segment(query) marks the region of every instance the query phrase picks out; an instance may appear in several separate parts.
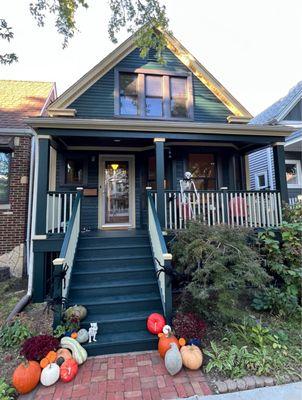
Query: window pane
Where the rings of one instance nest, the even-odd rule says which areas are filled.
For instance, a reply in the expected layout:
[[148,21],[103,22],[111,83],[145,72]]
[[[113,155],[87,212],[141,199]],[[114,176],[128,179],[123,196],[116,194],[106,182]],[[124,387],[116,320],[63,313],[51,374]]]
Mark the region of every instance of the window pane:
[[137,99],[136,97],[126,96],[121,96],[120,99],[120,114],[123,115],[136,115],[138,114]]
[[149,97],[162,97],[162,78],[161,76],[157,76],[147,75],[146,78],[146,96]]
[[0,152],[0,203],[7,203],[9,200],[9,180],[10,154],[8,153],[4,153]]
[[258,175],[258,184],[259,188],[262,188],[266,186],[265,177],[265,176],[263,173],[262,175]]
[[187,107],[186,100],[184,99],[178,98],[180,99],[172,99],[171,102],[171,116],[173,117],[186,118],[187,116]]
[[77,184],[82,182],[83,180],[83,161],[81,160],[67,160],[66,163],[66,183],[71,184]]
[[187,96],[187,78],[180,78],[172,77],[170,80],[171,99],[172,98],[180,97],[182,98],[186,98]]
[[290,184],[298,184],[297,168],[297,164],[295,163],[287,163],[286,166],[286,175],[287,183]]
[[189,154],[188,163],[188,169],[192,174],[197,188],[206,190],[215,189],[216,187],[216,172],[215,159],[213,154]]
[[146,115],[149,116],[154,116],[154,117],[158,116],[162,116],[163,107],[162,106],[162,99],[160,98],[146,98]]
[[137,94],[137,76],[136,74],[120,73],[120,94],[126,96],[136,96]]
[[185,78],[180,78],[172,77],[170,80],[171,102],[171,116],[173,117],[186,118],[187,116],[187,79]]

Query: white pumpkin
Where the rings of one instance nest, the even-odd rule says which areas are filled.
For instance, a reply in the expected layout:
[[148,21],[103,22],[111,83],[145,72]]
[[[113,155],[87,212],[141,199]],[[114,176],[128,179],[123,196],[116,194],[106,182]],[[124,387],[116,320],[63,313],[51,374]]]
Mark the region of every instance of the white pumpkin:
[[55,363],[50,363],[52,364],[48,364],[42,371],[40,379],[41,383],[45,386],[50,386],[57,382],[60,376],[60,367]]
[[165,358],[165,365],[170,375],[176,375],[182,368],[182,358],[176,343],[170,343],[170,349],[166,351]]
[[80,343],[84,343],[87,342],[89,338],[88,331],[85,329],[81,329],[77,332],[77,336],[76,340]]

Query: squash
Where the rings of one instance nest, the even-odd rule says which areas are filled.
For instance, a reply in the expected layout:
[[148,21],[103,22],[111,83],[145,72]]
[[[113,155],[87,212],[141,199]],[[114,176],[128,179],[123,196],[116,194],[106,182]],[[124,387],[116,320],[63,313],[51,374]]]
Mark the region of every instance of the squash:
[[170,349],[166,351],[165,358],[165,365],[170,375],[176,375],[182,368],[182,358],[179,350],[176,344],[177,343],[172,342],[171,344],[170,342]]
[[203,360],[203,356],[201,351],[197,346],[193,345],[186,345],[188,346],[183,346],[180,351],[182,359],[184,366],[191,370],[196,370],[200,368],[202,364]]
[[180,347],[187,345],[186,344],[186,340],[183,338],[179,338],[179,343]]
[[26,361],[18,365],[13,374],[12,381],[13,385],[17,391],[21,394],[26,394],[32,391],[38,384],[40,379],[41,373],[41,369],[39,363],[35,361]]
[[42,371],[40,379],[41,383],[45,386],[50,386],[57,382],[60,376],[60,368],[57,364],[53,363],[47,365]]
[[73,332],[71,335],[71,338],[76,339],[78,335],[77,332]]
[[55,351],[49,351],[46,356],[46,357],[49,361],[50,363],[54,363],[57,357],[57,355]]
[[60,343],[62,348],[66,348],[72,351],[72,356],[79,365],[84,363],[86,361],[87,357],[87,353],[85,349],[74,339],[69,337],[63,337]]
[[170,347],[170,343],[175,343],[179,349],[180,345],[177,339],[172,333],[171,328],[169,325],[165,325],[163,329],[163,333],[158,335],[159,336],[158,349],[159,353],[162,358],[164,358],[166,353],[169,349]]
[[71,353],[68,349],[61,348],[57,350],[57,355],[56,362],[59,358],[63,358],[64,360],[64,361],[68,359],[71,359],[72,358],[72,354]]
[[78,371],[78,366],[77,362],[73,359],[67,359],[62,365],[60,369],[60,377],[63,382],[69,382],[73,380],[76,375]]
[[147,328],[150,333],[158,335],[158,334],[162,332],[162,330],[165,325],[166,324],[165,319],[162,315],[157,313],[154,313],[150,315],[147,320]]
[[48,358],[46,357],[44,357],[40,362],[40,366],[43,370],[49,363],[50,365],[50,362]]
[[83,343],[87,342],[89,338],[88,331],[85,329],[80,329],[78,332],[77,338],[76,339],[80,344]]
[[71,319],[69,318],[75,317],[79,319],[80,321],[87,317],[87,309],[83,306],[79,305],[75,305],[71,307],[70,307],[65,311],[65,315],[66,319]]

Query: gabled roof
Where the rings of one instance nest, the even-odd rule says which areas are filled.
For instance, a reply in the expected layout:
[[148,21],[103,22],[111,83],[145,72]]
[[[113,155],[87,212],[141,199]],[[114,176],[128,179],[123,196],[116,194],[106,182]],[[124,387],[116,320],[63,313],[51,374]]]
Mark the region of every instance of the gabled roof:
[[[186,67],[222,102],[235,116],[242,117],[252,118],[252,116],[228,91],[188,50],[186,50],[176,38],[166,32],[162,32],[165,37],[168,49],[173,52]],[[52,110],[54,111],[67,108],[70,104],[125,57],[136,48],[136,35],[134,34],[119,46],[68,89],[52,103],[48,109],[49,115],[53,115]]]
[[276,124],[280,123],[293,108],[298,102],[302,97],[302,81],[300,81],[292,88],[286,96],[280,99],[259,114],[255,117],[248,123],[252,124]]
[[56,97],[56,91],[55,84],[51,82],[23,81],[7,80],[0,80],[0,128],[27,128],[27,124],[23,121],[24,117],[33,117],[43,115],[49,102]]

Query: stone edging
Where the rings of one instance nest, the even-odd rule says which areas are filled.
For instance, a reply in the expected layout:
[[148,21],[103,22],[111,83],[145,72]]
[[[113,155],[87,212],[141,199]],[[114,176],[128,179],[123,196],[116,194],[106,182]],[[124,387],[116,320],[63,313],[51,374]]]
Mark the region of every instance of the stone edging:
[[[238,391],[248,390],[270,386],[273,386],[277,384],[276,378],[265,376],[248,376],[238,379],[228,379],[224,381],[218,381],[214,382],[215,387],[216,385],[217,392],[221,394]],[[297,376],[290,376],[288,375],[283,377],[284,383],[288,383],[300,381],[300,378]]]

